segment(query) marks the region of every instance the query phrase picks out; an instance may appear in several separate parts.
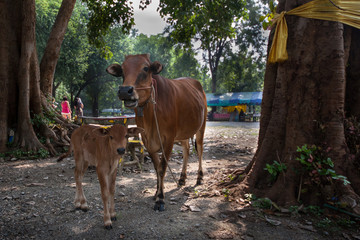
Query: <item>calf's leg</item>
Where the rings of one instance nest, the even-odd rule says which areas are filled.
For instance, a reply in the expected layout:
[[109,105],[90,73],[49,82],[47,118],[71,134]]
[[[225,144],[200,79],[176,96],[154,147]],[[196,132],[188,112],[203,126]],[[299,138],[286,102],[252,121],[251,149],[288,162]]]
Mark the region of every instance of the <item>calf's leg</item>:
[[178,183],[179,183],[180,186],[186,185],[185,184],[187,176],[187,168],[189,156],[189,151],[190,147],[189,143],[189,139],[188,139],[186,140],[181,141],[181,143],[183,150],[183,163],[181,175]]
[[115,193],[116,183],[116,176],[117,170],[113,173],[112,173],[109,179],[110,183],[110,195],[109,199],[110,205],[110,215],[111,221],[116,221],[117,219],[115,209],[114,197]]
[[101,195],[103,203],[104,219],[104,224],[106,229],[112,229],[112,222],[110,216],[110,208],[109,204],[110,198],[110,179],[109,172],[107,171],[103,168],[99,166],[97,166],[97,173],[100,184],[101,190]]
[[88,163],[84,160],[82,155],[78,153],[74,153],[75,163],[75,170],[74,170],[76,185],[75,205],[75,209],[80,209],[84,211],[88,211],[88,206],[86,200],[86,198],[83,191],[82,184],[83,177],[85,172],[88,167]]

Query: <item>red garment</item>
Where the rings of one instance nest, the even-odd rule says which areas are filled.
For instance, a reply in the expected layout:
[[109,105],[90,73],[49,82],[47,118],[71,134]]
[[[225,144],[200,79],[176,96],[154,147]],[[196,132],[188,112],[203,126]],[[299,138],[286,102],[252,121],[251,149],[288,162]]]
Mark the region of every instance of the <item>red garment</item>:
[[63,101],[61,104],[62,109],[62,113],[70,113],[69,103],[67,101]]

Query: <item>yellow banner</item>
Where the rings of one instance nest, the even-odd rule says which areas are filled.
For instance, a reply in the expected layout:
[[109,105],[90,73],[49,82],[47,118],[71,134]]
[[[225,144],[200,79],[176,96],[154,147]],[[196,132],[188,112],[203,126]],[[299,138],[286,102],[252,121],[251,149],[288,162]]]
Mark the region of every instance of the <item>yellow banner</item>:
[[273,20],[273,24],[276,24],[275,34],[269,54],[268,59],[269,63],[281,62],[288,59],[286,48],[288,33],[285,15],[293,15],[303,17],[331,21],[337,21],[351,26],[360,29],[360,0],[314,0],[289,11],[288,12],[284,11],[279,14],[275,14]]
[[245,105],[238,105],[236,106],[232,106],[222,107],[229,112],[234,112],[235,110],[235,109],[240,113],[242,109],[245,113],[246,112],[247,106]]

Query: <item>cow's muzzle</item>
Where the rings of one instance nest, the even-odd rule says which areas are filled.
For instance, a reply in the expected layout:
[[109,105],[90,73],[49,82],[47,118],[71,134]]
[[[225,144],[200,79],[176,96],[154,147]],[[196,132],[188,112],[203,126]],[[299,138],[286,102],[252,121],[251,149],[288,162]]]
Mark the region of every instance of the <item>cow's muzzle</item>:
[[134,88],[135,87],[129,86],[120,86],[119,88],[118,95],[119,99],[124,101],[125,107],[129,108],[133,108],[137,107],[138,101],[138,100],[135,95]]
[[119,155],[121,155],[125,154],[125,148],[118,148],[117,151]]

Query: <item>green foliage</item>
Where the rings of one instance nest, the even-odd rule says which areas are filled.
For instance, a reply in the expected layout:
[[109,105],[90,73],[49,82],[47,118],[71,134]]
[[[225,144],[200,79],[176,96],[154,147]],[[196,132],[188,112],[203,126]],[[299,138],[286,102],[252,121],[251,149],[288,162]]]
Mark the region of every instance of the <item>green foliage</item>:
[[336,221],[337,225],[342,226],[340,227],[350,228],[354,228],[356,226],[356,222],[351,220],[352,219],[346,219],[342,218],[340,219],[339,219]]
[[308,205],[310,206],[306,206],[304,209],[304,213],[305,211],[306,213],[318,216],[321,216],[324,212],[324,210],[318,206]]
[[295,158],[302,164],[302,173],[306,173],[310,179],[311,182],[320,185],[322,181],[331,182],[331,179],[343,181],[343,184],[346,185],[350,183],[345,176],[339,175],[333,170],[334,164],[330,158],[326,156],[331,149],[329,148],[325,150],[320,147],[314,146],[316,145],[308,146],[306,144],[301,147],[296,148],[298,153],[299,153],[299,157]]
[[221,190],[223,191],[222,192],[225,197],[228,198],[230,194],[230,190],[225,188]]
[[262,26],[264,30],[268,30],[272,25],[272,19],[273,19],[276,12],[277,5],[276,7],[273,0],[270,0],[268,3],[270,11],[270,12],[265,15],[261,16],[260,15],[259,21],[262,22]]
[[246,17],[245,4],[245,0],[219,0],[215,1],[211,0],[204,0],[200,1],[186,0],[182,1],[174,0],[165,0],[160,2],[159,7],[159,11],[162,17],[167,17],[167,23],[172,26],[170,36],[178,42],[186,45],[184,46],[191,47],[191,39],[199,39],[201,42],[201,49],[208,49],[209,45],[215,41],[222,39],[235,38],[235,24],[242,18]]
[[51,116],[43,115],[34,114],[32,119],[31,120],[32,125],[37,126],[35,127],[39,128],[43,125],[49,126],[51,124],[55,123],[52,117]]
[[257,208],[266,209],[271,209],[272,207],[272,201],[268,198],[260,198],[256,199],[256,200],[252,202],[252,206]]
[[333,223],[332,222],[329,218],[325,217],[326,218],[322,219],[315,224],[316,227],[324,229],[330,229],[328,228],[332,227]]
[[42,158],[40,159],[46,158],[50,156],[49,152],[45,149],[40,149],[37,151],[24,151],[20,149],[14,149],[14,150],[7,152],[1,154],[0,156],[3,157],[7,157],[19,159],[37,159]]
[[271,176],[272,181],[276,180],[277,176],[282,172],[286,171],[287,168],[285,164],[283,163],[279,163],[278,161],[274,161],[273,164],[266,164],[266,168],[265,166],[264,170],[268,171]]
[[87,32],[88,38],[91,44],[100,49],[103,49],[105,54],[106,54],[105,42],[104,39],[106,35],[110,32],[111,27],[115,26],[121,29],[124,34],[130,33],[131,28],[135,25],[133,16],[134,14],[133,5],[132,1],[125,0],[121,1],[115,0],[82,0],[87,4],[90,15],[89,21],[87,27],[88,31]]

